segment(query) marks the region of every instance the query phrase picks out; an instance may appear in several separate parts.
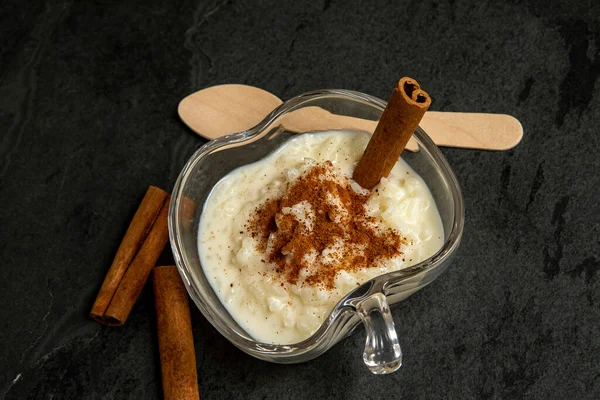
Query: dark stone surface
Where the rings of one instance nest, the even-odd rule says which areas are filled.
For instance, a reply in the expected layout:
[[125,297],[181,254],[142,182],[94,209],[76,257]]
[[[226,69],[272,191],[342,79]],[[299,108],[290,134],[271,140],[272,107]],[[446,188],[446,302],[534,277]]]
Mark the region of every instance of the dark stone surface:
[[189,92],[214,84],[237,82],[266,88],[284,99],[307,90],[328,87],[354,89],[386,98],[396,79],[404,75],[415,77],[434,96],[434,110],[511,113],[521,120],[526,133],[520,146],[504,153],[444,149],[463,187],[467,217],[463,245],[452,267],[440,279],[393,310],[406,358],[402,370],[386,377],[372,376],[361,363],[363,332],[347,339],[316,360],[301,365],[281,366],[256,360],[235,349],[194,310],[193,320],[202,398],[357,398],[600,399],[600,273],[598,200],[600,196],[599,136],[600,4],[593,2],[459,0],[387,2],[298,1],[284,8],[277,1],[251,2],[232,1],[190,2],[54,2],[6,0],[0,6],[0,359],[0,399],[92,399],[161,398],[161,389],[151,293],[145,291],[124,328],[103,327],[86,318],[91,304],[138,202],[149,184],[170,188],[186,158],[203,142],[180,123],[175,112],[178,101]]

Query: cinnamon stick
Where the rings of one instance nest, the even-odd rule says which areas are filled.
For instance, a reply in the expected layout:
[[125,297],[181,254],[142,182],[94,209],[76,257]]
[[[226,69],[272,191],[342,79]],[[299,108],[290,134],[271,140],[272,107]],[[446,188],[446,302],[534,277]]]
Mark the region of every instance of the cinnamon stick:
[[161,266],[153,269],[153,283],[157,320],[159,348],[162,378],[163,393],[165,400],[199,400],[199,393],[196,366],[195,353],[187,293],[175,266]]
[[155,264],[163,250],[168,240],[168,213],[170,197],[167,197],[148,235],[123,277],[103,317],[102,322],[108,325],[115,326],[123,325],[141,292]]
[[188,197],[182,196],[181,200],[180,209],[182,217],[182,221],[185,227],[189,228],[193,220],[197,205],[195,201]]
[[90,316],[94,319],[100,322],[104,322],[103,317],[128,267],[144,241],[153,225],[160,210],[168,195],[165,191],[153,186],[150,186],[134,216],[120,245],[91,310]]
[[425,113],[431,104],[431,100],[428,94],[420,88],[419,84],[413,79],[404,76],[398,83],[392,94],[377,126],[353,174],[353,179],[364,188],[371,189],[384,177],[388,176]]

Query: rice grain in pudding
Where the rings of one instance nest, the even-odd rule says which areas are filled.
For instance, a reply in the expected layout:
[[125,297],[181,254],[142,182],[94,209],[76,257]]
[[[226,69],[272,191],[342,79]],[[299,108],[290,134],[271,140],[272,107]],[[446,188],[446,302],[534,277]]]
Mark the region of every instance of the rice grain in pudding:
[[215,185],[206,202],[199,225],[199,254],[204,273],[221,301],[241,327],[257,340],[275,344],[297,343],[311,336],[319,327],[337,302],[350,291],[373,277],[413,265],[431,256],[442,247],[444,236],[441,220],[434,201],[424,181],[400,158],[389,175],[369,192],[349,179],[369,140],[369,134],[357,132],[332,131],[297,136],[276,151],[258,162],[234,170]]

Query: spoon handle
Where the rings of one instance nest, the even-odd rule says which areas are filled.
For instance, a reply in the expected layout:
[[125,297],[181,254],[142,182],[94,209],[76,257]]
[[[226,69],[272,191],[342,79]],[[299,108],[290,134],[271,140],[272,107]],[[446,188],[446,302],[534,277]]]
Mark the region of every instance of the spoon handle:
[[515,147],[523,137],[523,129],[521,123],[515,118],[509,115],[503,114],[444,112],[427,111],[421,121],[420,125],[438,146],[491,150],[505,150]]
[[[490,150],[507,150],[517,145],[522,138],[523,130],[519,121],[514,117],[503,114],[471,113],[441,112],[427,111],[419,124],[438,146]],[[309,130],[347,129],[374,132],[377,122],[375,121],[333,114],[319,107],[306,107],[285,115],[282,125],[287,129],[294,132],[303,132]],[[415,152],[419,148],[412,138],[405,149]]]

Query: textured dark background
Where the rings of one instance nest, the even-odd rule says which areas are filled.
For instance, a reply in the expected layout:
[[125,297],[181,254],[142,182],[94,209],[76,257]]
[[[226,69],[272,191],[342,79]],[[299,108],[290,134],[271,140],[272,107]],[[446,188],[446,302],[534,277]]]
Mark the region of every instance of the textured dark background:
[[283,8],[279,1],[227,1],[51,2],[6,0],[0,4],[0,399],[149,399],[162,397],[151,292],[146,290],[123,329],[106,328],[86,317],[120,240],[148,184],[171,188],[184,161],[203,141],[182,125],[175,114],[178,101],[192,91],[219,83],[244,83],[264,88],[285,99],[308,90],[320,88],[348,88],[387,98],[397,78],[406,75],[416,78],[434,98],[433,110],[509,113],[521,120],[526,134],[520,146],[506,153],[443,149],[462,185],[466,206],[466,224],[463,244],[453,266],[436,282],[397,307],[393,312],[406,358],[401,371],[388,376],[372,376],[362,364],[362,330],[312,362],[285,367],[256,360],[235,349],[193,309],[193,319],[200,389],[203,398],[301,398],[600,399],[600,365],[599,144],[600,7],[596,1],[411,0],[398,2],[298,1]]

